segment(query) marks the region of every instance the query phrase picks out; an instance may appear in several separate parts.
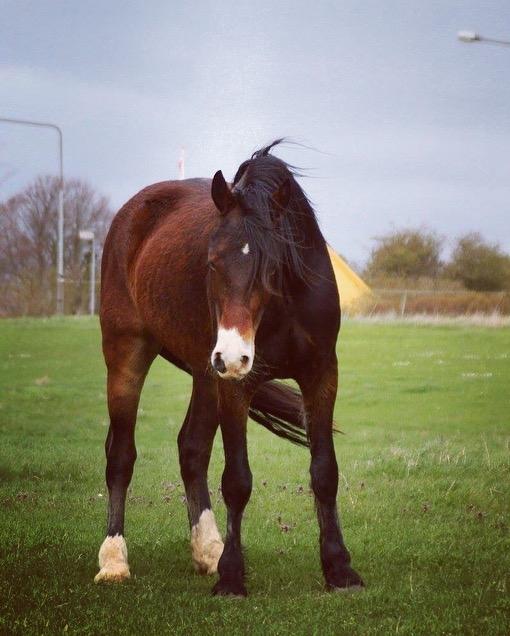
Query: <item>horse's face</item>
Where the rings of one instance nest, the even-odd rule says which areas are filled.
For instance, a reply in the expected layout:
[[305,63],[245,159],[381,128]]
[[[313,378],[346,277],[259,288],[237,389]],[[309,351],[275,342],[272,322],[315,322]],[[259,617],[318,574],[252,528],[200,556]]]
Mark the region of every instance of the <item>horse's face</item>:
[[208,293],[211,310],[215,315],[217,327],[217,339],[211,354],[211,364],[222,378],[242,379],[252,370],[255,352],[255,334],[269,296],[262,288],[255,277],[254,249],[250,245],[243,220],[243,213],[238,207],[220,171],[215,176],[212,187],[212,197],[222,214],[220,224],[210,239],[208,254]]

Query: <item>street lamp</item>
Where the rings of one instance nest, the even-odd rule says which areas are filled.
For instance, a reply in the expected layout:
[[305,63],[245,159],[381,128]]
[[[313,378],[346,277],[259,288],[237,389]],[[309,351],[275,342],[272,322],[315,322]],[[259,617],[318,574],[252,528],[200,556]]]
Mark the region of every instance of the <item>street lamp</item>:
[[91,257],[90,264],[90,277],[89,300],[89,311],[90,315],[95,315],[95,261],[96,257],[95,252],[95,237],[94,232],[87,230],[82,230],[78,232],[80,240],[90,242]]
[[58,235],[57,248],[57,275],[56,298],[56,314],[64,314],[64,257],[63,242],[64,220],[64,188],[63,165],[63,137],[62,130],[57,125],[50,123],[0,117],[0,122],[35,127],[43,127],[53,129],[58,133],[59,145],[59,180],[58,203],[58,214],[57,231]]
[[466,30],[462,30],[457,33],[458,40],[466,43],[470,43],[479,41],[504,46],[510,46],[510,41],[491,38],[486,37],[479,34],[473,31]]

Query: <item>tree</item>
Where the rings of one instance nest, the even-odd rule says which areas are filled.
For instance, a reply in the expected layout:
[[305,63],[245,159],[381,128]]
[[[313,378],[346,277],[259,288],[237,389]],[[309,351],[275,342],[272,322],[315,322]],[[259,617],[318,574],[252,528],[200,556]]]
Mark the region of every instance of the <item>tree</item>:
[[[23,190],[0,205],[0,314],[44,314],[53,313],[56,269],[58,198],[59,181],[57,177],[41,176],[36,179]],[[73,313],[80,312],[82,303],[84,260],[79,235],[79,230],[88,229],[94,231],[100,250],[113,214],[107,200],[84,181],[75,179],[64,182],[64,255],[66,286],[66,308]]]
[[435,277],[439,274],[441,267],[440,255],[442,244],[442,240],[438,235],[431,231],[416,229],[403,229],[375,239],[377,243],[376,247],[372,250],[367,266],[367,275],[371,277],[382,275],[403,278]]
[[458,239],[456,246],[453,252],[451,262],[448,266],[447,272],[451,277],[461,281],[467,289],[481,291],[497,291],[510,288],[510,256],[504,253],[498,245],[486,243],[480,233],[470,233]]

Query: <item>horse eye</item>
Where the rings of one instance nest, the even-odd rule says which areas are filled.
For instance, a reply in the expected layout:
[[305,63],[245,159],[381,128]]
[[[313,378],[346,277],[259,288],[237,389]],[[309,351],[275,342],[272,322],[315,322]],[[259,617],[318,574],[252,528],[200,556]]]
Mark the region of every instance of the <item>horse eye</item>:
[[209,261],[208,260],[207,265],[208,269],[212,271],[216,271],[216,268],[213,262]]

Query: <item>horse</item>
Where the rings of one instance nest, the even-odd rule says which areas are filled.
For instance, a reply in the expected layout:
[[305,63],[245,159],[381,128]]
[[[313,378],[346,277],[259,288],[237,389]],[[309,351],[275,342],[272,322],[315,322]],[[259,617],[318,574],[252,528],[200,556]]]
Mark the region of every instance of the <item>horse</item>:
[[[192,376],[192,396],[178,438],[179,463],[187,500],[193,564],[199,573],[219,575],[212,594],[246,596],[241,533],[242,515],[253,488],[246,439],[248,416],[282,438],[310,447],[310,470],[319,526],[320,559],[327,589],[343,590],[365,586],[360,576],[350,565],[351,559],[342,536],[337,509],[338,470],[333,441],[333,411],[337,390],[336,344],[340,325],[339,297],[330,258],[312,206],[297,180],[297,170],[270,152],[283,140],[279,139],[257,151],[240,165],[231,184],[227,183],[220,169],[211,179],[167,181],[148,186],[127,202],[115,216],[105,242],[102,260],[100,319],[103,351],[107,369],[107,399],[110,421],[106,442],[106,480],[109,492],[107,533],[99,551],[99,571],[94,581],[122,581],[130,577],[124,528],[126,494],[136,457],[134,434],[139,397],[151,363],[159,355]],[[221,489],[227,512],[226,538],[223,544],[212,509],[206,476],[217,426],[221,429],[225,460]],[[299,390],[278,381],[287,378],[295,379]]]

